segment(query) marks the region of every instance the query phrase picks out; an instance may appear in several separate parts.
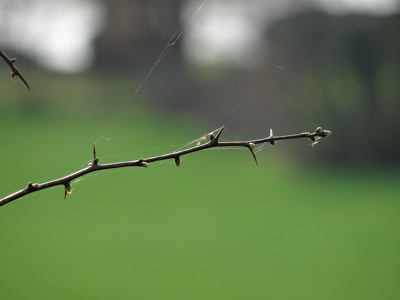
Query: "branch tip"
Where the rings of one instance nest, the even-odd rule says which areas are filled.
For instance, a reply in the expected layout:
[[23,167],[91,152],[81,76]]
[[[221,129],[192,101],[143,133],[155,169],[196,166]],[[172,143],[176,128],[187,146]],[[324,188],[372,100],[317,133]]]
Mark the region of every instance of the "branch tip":
[[319,127],[316,129],[314,134],[317,136],[322,137],[326,137],[330,135],[331,135],[331,131],[327,130],[324,130],[320,127]]
[[331,131],[327,130],[321,130],[317,132],[320,137],[329,137],[327,136],[331,135]]
[[321,127],[317,127],[314,133],[312,134],[306,133],[306,135],[305,136],[310,138],[312,142],[311,145],[313,147],[318,144],[318,140],[323,137],[329,137],[327,136],[331,135],[331,131],[327,130],[323,130]]

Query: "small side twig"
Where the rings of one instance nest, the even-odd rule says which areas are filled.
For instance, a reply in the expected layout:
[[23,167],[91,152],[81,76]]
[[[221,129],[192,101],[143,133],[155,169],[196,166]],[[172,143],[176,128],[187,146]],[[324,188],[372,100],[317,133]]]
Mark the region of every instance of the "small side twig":
[[24,77],[15,65],[16,59],[17,58],[12,58],[10,59],[4,52],[0,50],[0,55],[7,63],[11,69],[11,77],[15,80],[18,76],[30,91],[31,89]]
[[270,143],[272,146],[276,141],[303,138],[308,138],[313,142],[312,145],[316,144],[320,138],[329,136],[331,132],[318,127],[313,134],[307,132],[290,135],[274,136],[271,129],[269,137],[255,140],[226,142],[220,142],[219,139],[224,128],[223,126],[216,131],[216,134],[210,132],[208,142],[183,150],[158,156],[130,161],[102,164],[98,164],[99,160],[97,156],[95,147],[93,147],[93,158],[91,163],[85,168],[61,178],[46,182],[41,184],[28,182],[27,187],[8,196],[0,200],[0,206],[4,205],[25,195],[41,190],[60,185],[64,185],[64,199],[68,195],[72,193],[71,181],[92,172],[103,170],[127,167],[135,166],[144,168],[148,167],[150,163],[170,159],[174,159],[176,166],[180,166],[180,157],[184,155],[211,148],[222,147],[245,147],[249,149],[256,163],[258,163],[253,149],[257,143],[258,144]]

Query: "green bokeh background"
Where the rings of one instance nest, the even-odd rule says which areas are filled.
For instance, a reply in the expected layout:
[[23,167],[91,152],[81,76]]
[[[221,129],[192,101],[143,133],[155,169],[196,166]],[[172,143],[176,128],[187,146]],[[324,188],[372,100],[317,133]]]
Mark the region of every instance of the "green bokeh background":
[[[334,133],[313,149],[306,140],[282,142],[258,153],[259,167],[255,165],[250,153],[244,150],[205,151],[187,156],[178,169],[173,162],[154,163],[148,168],[129,168],[91,174],[73,184],[74,192],[63,201],[63,189],[59,187],[29,195],[0,208],[0,299],[398,299],[400,294],[399,182],[399,175],[395,167],[351,165],[336,167],[324,161],[311,159],[301,162],[285,154],[285,149],[306,148],[310,151],[321,151],[337,138]],[[35,74],[31,71],[31,84],[37,92],[29,94],[22,85],[2,78],[1,146],[0,167],[2,197],[24,187],[29,181],[42,182],[63,176],[84,167],[91,159],[92,144],[96,142],[100,162],[131,160],[170,152],[214,129],[194,118],[166,113],[146,105],[145,96],[135,98],[122,118],[112,118],[122,105],[109,99],[129,100],[132,82],[125,77],[62,76]],[[104,131],[111,141],[101,138]],[[234,138],[227,131],[225,139]]]

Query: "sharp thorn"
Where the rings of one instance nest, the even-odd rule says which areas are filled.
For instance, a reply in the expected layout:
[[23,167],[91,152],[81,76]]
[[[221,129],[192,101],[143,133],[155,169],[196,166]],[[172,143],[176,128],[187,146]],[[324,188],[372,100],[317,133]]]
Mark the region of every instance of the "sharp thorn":
[[99,160],[96,153],[95,143],[93,146],[93,164],[97,164]]
[[250,151],[254,159],[257,166],[258,166],[258,162],[255,154],[252,148],[249,146],[248,148]]
[[217,133],[215,137],[215,138],[217,141],[220,136],[225,127],[226,126],[221,126],[223,127],[219,128]]
[[18,71],[17,75],[29,90],[31,90],[30,86],[29,85],[25,79],[19,71]]

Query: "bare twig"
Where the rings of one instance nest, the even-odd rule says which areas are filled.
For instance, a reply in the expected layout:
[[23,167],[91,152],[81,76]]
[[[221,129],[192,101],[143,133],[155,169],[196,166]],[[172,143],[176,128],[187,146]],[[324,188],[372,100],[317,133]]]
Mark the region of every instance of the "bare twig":
[[218,147],[245,147],[249,149],[256,163],[258,163],[253,149],[257,143],[258,144],[269,143],[273,145],[276,141],[303,138],[308,138],[312,140],[312,145],[315,145],[321,137],[327,137],[331,132],[327,130],[322,130],[320,127],[316,129],[314,133],[310,133],[306,132],[297,134],[280,136],[273,136],[272,130],[270,130],[270,137],[255,140],[245,141],[221,142],[218,140],[224,128],[222,127],[216,130],[216,134],[210,133],[208,142],[183,150],[171,153],[139,160],[112,163],[102,164],[98,164],[99,160],[97,156],[95,146],[93,149],[93,158],[91,163],[85,168],[61,178],[46,182],[41,184],[37,183],[28,183],[27,187],[8,196],[0,200],[0,206],[4,205],[12,201],[28,194],[55,186],[62,185],[64,186],[64,197],[72,193],[71,181],[92,172],[109,169],[128,167],[132,166],[143,167],[148,167],[149,164],[155,162],[170,159],[174,159],[176,165],[180,166],[180,157],[184,155],[211,148]]
[[15,65],[14,63],[16,62],[16,58],[12,58],[10,59],[4,52],[0,50],[0,55],[7,63],[10,66],[11,70],[11,77],[14,79],[18,77],[19,77],[29,90],[31,90],[29,85],[22,74],[21,73]]

